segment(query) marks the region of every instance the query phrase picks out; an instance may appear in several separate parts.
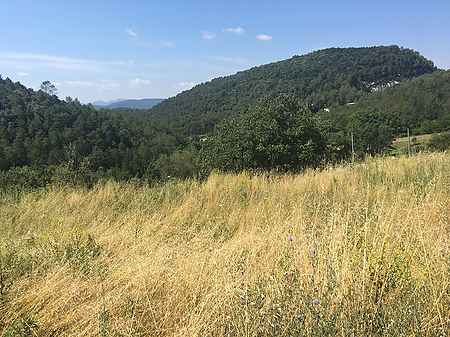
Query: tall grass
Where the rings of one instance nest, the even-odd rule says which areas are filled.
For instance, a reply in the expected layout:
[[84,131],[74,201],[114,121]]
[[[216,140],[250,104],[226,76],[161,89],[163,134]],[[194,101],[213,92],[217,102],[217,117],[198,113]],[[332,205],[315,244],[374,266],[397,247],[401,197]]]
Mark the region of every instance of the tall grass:
[[205,182],[171,182],[159,187],[143,187],[131,184],[106,183],[89,190],[61,187],[27,193],[18,198],[3,198],[0,204],[0,335],[9,336],[449,336],[450,318],[450,155],[432,154],[412,158],[376,159],[358,165],[284,176],[213,175]]

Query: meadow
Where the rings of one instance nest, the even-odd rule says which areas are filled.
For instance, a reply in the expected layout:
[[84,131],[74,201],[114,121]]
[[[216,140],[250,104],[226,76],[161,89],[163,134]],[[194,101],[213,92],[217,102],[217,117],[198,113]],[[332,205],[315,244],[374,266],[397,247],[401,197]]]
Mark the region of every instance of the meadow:
[[205,181],[172,181],[153,187],[130,183],[104,182],[89,190],[81,187],[58,186],[2,195],[0,199],[0,336],[211,336],[450,336],[450,154],[436,153],[410,157],[369,159],[365,162],[318,170],[309,170],[300,175],[213,174]]

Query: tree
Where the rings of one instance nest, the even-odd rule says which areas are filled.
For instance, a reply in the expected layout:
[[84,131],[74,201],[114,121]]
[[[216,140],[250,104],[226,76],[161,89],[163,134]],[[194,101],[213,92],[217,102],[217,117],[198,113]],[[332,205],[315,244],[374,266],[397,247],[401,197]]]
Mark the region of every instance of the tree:
[[40,90],[47,94],[51,96],[53,96],[57,94],[57,90],[56,86],[49,81],[45,81],[41,84],[40,89]]
[[392,129],[388,124],[384,116],[381,112],[374,110],[358,110],[353,116],[353,121],[351,125],[355,138],[355,145],[357,152],[372,154],[372,155],[381,153],[391,145],[393,140],[393,134]]
[[202,159],[206,169],[219,169],[225,171],[237,171],[249,169],[278,170],[300,170],[306,167],[317,165],[323,158],[326,151],[326,140],[317,120],[313,116],[310,110],[301,105],[293,96],[284,95],[271,99],[267,99],[240,116],[224,122],[217,128],[214,135],[206,139],[202,152]]
[[430,140],[428,145],[431,150],[440,151],[446,151],[444,150],[450,149],[450,133],[445,133],[441,134],[434,134]]

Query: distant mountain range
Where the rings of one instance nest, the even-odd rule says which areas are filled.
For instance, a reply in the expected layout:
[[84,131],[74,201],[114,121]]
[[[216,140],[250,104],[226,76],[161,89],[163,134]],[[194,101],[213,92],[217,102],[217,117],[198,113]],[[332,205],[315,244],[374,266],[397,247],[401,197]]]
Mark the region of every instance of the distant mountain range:
[[118,109],[122,108],[131,109],[149,109],[161,103],[165,99],[157,98],[149,98],[147,99],[132,99],[124,100],[122,99],[110,101],[99,101],[91,103],[98,108],[113,109]]

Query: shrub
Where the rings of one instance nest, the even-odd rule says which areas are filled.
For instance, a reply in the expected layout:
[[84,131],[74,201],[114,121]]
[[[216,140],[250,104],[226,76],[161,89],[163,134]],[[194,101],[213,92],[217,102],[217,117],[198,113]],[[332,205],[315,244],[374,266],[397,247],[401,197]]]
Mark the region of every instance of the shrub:
[[324,134],[310,110],[302,106],[294,97],[284,95],[271,99],[267,99],[240,116],[222,123],[217,129],[214,135],[206,140],[202,153],[202,159],[205,167],[210,170],[215,169],[226,171],[235,171],[261,169],[266,170],[300,170],[306,167],[317,165],[323,158],[326,148],[326,142]]
[[448,149],[450,149],[450,133],[446,133],[442,134],[439,134],[433,135],[431,139],[430,140],[428,145],[431,150],[438,151],[444,151]]

